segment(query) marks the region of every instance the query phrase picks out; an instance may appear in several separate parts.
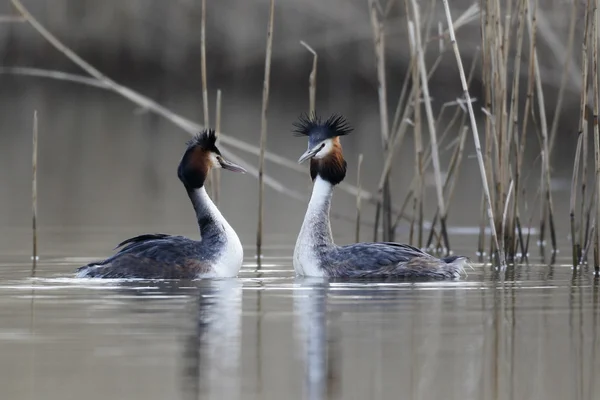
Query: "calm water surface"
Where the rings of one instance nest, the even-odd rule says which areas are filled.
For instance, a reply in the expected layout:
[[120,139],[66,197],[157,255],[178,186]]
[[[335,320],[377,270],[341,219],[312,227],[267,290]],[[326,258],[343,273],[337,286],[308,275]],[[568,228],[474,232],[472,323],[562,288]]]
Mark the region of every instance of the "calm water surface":
[[380,399],[597,399],[599,395],[598,282],[590,271],[573,272],[560,257],[556,266],[524,265],[501,276],[486,266],[476,266],[465,279],[451,282],[330,282],[292,277],[291,245],[269,247],[259,270],[250,248],[239,279],[174,282],[72,279],[74,269],[92,259],[62,255],[41,260],[35,279],[30,277],[32,267],[26,256],[9,253],[0,256],[0,384],[3,399]]

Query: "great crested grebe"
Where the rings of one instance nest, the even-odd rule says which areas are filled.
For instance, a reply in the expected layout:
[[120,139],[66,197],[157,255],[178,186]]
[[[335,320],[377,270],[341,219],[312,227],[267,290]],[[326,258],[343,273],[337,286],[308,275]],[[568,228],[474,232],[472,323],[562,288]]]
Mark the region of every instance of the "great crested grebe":
[[215,144],[217,139],[214,130],[206,130],[193,137],[187,144],[187,148],[178,167],[178,176],[186,190],[195,210],[202,240],[198,241],[181,236],[175,236],[164,234],[145,234],[128,239],[119,244],[117,248],[122,247],[116,254],[102,261],[91,263],[78,269],[77,277],[117,278],[170,279],[191,279],[207,277],[235,277],[240,270],[243,259],[243,248],[236,233],[209,197],[204,186],[205,179],[212,168],[221,168],[237,172],[247,172],[244,168],[224,159]]
[[298,160],[299,164],[310,158],[310,174],[314,183],[310,202],[294,249],[293,264],[297,274],[306,276],[371,278],[384,277],[413,278],[458,278],[463,272],[469,261],[466,257],[456,256],[439,259],[409,245],[389,242],[369,243],[359,243],[338,247],[333,241],[329,216],[333,188],[345,178],[346,166],[339,137],[349,133],[353,130],[342,116],[333,115],[324,122],[315,115],[304,116],[294,123],[296,136],[308,136],[308,148]]

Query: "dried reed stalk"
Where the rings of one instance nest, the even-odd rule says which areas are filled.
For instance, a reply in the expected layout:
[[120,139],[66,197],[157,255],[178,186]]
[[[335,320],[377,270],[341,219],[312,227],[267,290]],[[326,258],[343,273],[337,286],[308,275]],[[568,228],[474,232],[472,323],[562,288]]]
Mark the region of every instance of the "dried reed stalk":
[[578,136],[572,177],[569,213],[571,230],[572,248],[572,255],[573,267],[576,267],[581,256],[581,246],[576,235],[575,210],[577,187],[581,154],[582,142],[581,132]]
[[[492,91],[491,74],[493,69],[491,63],[491,53],[490,49],[493,38],[489,40],[490,34],[491,17],[492,13],[488,10],[490,7],[489,0],[483,4],[485,7],[480,14],[480,19],[482,38],[481,42],[482,50],[482,78],[484,93],[484,107],[487,109],[492,109]],[[495,187],[494,182],[492,159],[492,152],[491,123],[491,119],[487,118],[485,121],[485,152],[483,156],[486,177],[490,187]],[[485,193],[482,193],[481,204],[481,209],[480,230],[478,244],[478,254],[482,257],[485,253],[485,238],[486,200]],[[494,205],[494,191],[490,191],[490,200]]]
[[[531,105],[533,101],[534,85],[534,60],[536,36],[534,33],[531,37],[529,49],[529,61],[528,78],[527,91],[523,114],[523,121],[521,129],[521,135],[519,136],[517,158],[516,164],[518,169],[517,170],[519,174],[522,169],[526,145],[527,134],[526,134],[530,115]],[[525,15],[529,15],[529,1],[526,1],[522,11]],[[528,230],[526,249],[523,254],[528,254],[529,238],[530,240],[531,229]],[[519,177],[519,184],[523,189],[522,181]],[[535,24],[532,24],[532,31],[535,31]],[[514,122],[515,130],[518,122]],[[529,18],[526,19],[529,23]]]
[[[506,224],[507,216],[509,208],[510,200],[514,185],[514,181],[511,180],[508,190],[504,209],[502,216],[502,222],[501,231],[502,233],[501,238],[505,239],[506,235],[505,232],[506,228]],[[502,244],[502,248],[505,248],[505,244],[503,242]]]
[[514,261],[516,254],[515,226],[520,233],[520,222],[518,217],[519,195],[521,187],[521,160],[518,153],[519,149],[518,145],[519,139],[517,133],[518,129],[519,115],[518,108],[519,100],[520,72],[524,33],[524,18],[528,0],[519,0],[518,24],[517,29],[517,45],[513,68],[513,82],[511,94],[511,100],[508,120],[507,123],[507,139],[509,143],[515,143],[514,150],[516,154],[515,160],[514,187],[513,211],[511,223],[509,223],[510,241],[507,248],[509,249],[507,256],[511,261]]
[[[370,21],[373,32],[374,46],[377,70],[378,92],[382,148],[385,157],[389,150],[389,122],[387,100],[387,89],[385,69],[385,35],[383,22],[379,19],[378,15],[379,11],[375,0],[367,0],[370,13]],[[381,195],[383,203],[382,206],[382,215],[383,241],[394,241],[394,234],[391,229],[392,224],[391,205],[391,197],[389,179],[386,179]]]
[[[415,155],[414,180],[416,183],[413,192],[413,206],[412,217],[410,225],[409,244],[422,248],[422,241],[423,193],[424,184],[423,151],[421,121],[421,107],[420,103],[421,93],[421,83],[417,66],[419,62],[416,38],[415,25],[412,21],[408,21],[409,42],[411,51],[411,60],[414,60],[414,67],[412,70],[412,77],[413,89],[411,92],[414,114],[414,125],[413,130]],[[415,244],[414,234],[415,222],[418,222],[418,237]]]
[[[599,34],[598,9],[600,5],[600,0],[595,0],[593,11],[593,37],[592,66],[593,88],[593,126],[595,154],[595,174],[596,190],[595,207],[596,211],[595,220],[597,224],[600,219],[600,131],[598,121],[598,117],[600,113],[599,97],[598,58],[598,38]],[[595,241],[595,246],[594,269],[597,276],[600,270],[600,261],[598,255],[600,251],[600,235],[597,228],[594,235]]]
[[[557,252],[557,245],[554,221],[553,205],[550,181],[549,143],[547,121],[545,110],[545,102],[537,53],[534,47],[533,59],[537,101],[540,120],[542,140],[542,167],[543,175],[541,181],[541,186],[540,190],[543,194],[545,199],[543,209],[546,208],[550,231],[552,248],[553,252]],[[533,3],[535,5],[533,13],[528,19],[528,25],[530,37],[530,41],[535,42],[533,38],[536,32],[535,27],[537,4],[537,0]],[[542,218],[545,219],[547,215],[543,215]]]
[[[210,127],[209,118],[208,91],[207,84],[206,53],[206,0],[202,0],[201,5],[201,69],[202,91],[203,112],[204,120],[204,125],[207,129]],[[214,179],[214,172],[211,168],[206,184],[207,189],[210,193]]]
[[[216,102],[215,128],[215,132],[218,138],[221,133],[221,120],[222,94],[221,89],[217,89]],[[216,169],[215,171],[213,183],[213,200],[217,206],[219,205],[220,187],[220,169]]]
[[455,36],[448,0],[443,0],[450,36],[450,40],[453,47],[459,71],[463,91],[463,95],[467,102],[473,136],[482,180],[484,193],[487,203],[487,212],[492,236],[496,247],[497,259],[501,267],[505,267],[506,265],[503,249],[499,245],[495,225],[491,199],[483,158],[476,121],[472,105],[458,46]]
[[33,135],[32,166],[32,241],[32,276],[35,276],[38,257],[38,248],[37,219],[37,172],[38,150],[38,120],[37,109],[33,115]]
[[309,115],[315,116],[316,98],[316,87],[317,65],[318,57],[316,51],[304,41],[300,41],[300,44],[306,48],[313,56],[313,62],[311,71],[309,77]]
[[259,207],[257,233],[257,255],[260,260],[263,232],[264,202],[264,159],[267,135],[267,117],[269,94],[270,71],[271,67],[272,42],[274,19],[274,10],[275,0],[270,0],[269,20],[268,20],[264,78],[263,89],[261,121],[260,151],[259,160]]
[[201,7],[201,68],[202,90],[203,106],[204,120],[204,124],[207,129],[210,127],[209,118],[208,90],[207,85],[207,79],[206,56],[206,0],[202,0]]
[[[588,173],[588,157],[589,153],[588,128],[588,119],[591,112],[588,107],[588,89],[590,85],[589,80],[589,43],[591,39],[592,30],[589,27],[589,22],[592,12],[592,8],[594,4],[592,0],[588,0],[585,12],[585,25],[583,41],[585,48],[582,45],[582,85],[580,111],[579,132],[582,132],[582,163],[580,217],[579,236],[579,240],[583,247],[589,249],[591,241],[590,218],[592,209],[595,204],[596,180],[593,180],[593,189],[590,194],[590,203],[586,208],[586,197]],[[587,251],[585,257],[582,255],[581,259],[587,261]]]
[[[587,128],[586,111],[587,99],[588,77],[588,52],[589,28],[589,13],[592,3],[588,0],[585,12],[584,21],[585,21],[581,55],[582,59],[582,87],[580,101],[580,116],[578,130],[578,136],[576,153],[574,163],[572,183],[570,197],[570,218],[572,242],[572,249],[573,267],[576,267],[582,258],[582,246],[588,247],[583,241],[583,232],[585,208],[585,198],[587,174]],[[583,169],[581,181],[581,188],[582,194],[579,237],[576,237],[575,208],[577,193],[577,181],[579,172],[580,159],[583,151]],[[564,72],[563,79],[566,74],[566,69]],[[568,56],[567,60],[571,59]]]
[[[355,238],[355,242],[360,242],[360,230],[361,208],[361,199],[360,195],[357,195],[356,200],[356,217]],[[363,155],[361,152],[358,157],[357,176],[357,187],[360,194],[361,186],[361,169],[363,161]]]
[[[588,165],[589,145],[588,140],[589,136],[588,131],[588,122],[586,118],[584,118],[582,126],[583,131],[582,134],[582,161],[581,184],[581,200],[580,205],[579,228],[579,244],[583,247],[587,240],[589,225],[583,223],[585,219],[587,182],[588,174]],[[592,191],[591,198],[594,194]]]
[[[430,142],[436,188],[437,198],[440,214],[441,234],[446,252],[450,252],[450,246],[446,226],[446,209],[444,203],[440,163],[439,158],[436,132],[427,79],[427,75],[421,37],[419,7],[416,0],[411,0],[412,8],[415,21],[415,38],[418,61],[417,65],[420,73],[421,82],[425,106],[426,115],[430,137]],[[448,17],[450,25],[452,22],[451,17]],[[464,70],[462,73],[464,79]],[[467,84],[465,79],[464,85]],[[453,38],[453,30],[451,36]]]

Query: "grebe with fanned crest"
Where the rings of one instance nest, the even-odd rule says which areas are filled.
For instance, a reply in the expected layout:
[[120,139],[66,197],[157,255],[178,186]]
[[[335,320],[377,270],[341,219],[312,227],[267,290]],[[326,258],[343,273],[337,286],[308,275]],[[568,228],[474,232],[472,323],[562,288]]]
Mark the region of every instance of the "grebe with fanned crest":
[[91,263],[78,269],[77,277],[114,278],[170,279],[193,279],[207,277],[233,277],[237,275],[241,267],[243,259],[243,248],[236,233],[209,197],[204,186],[206,178],[212,168],[220,168],[237,172],[246,172],[244,168],[224,159],[216,145],[216,135],[214,130],[205,130],[192,138],[187,144],[187,148],[178,167],[178,177],[183,184],[194,207],[201,236],[199,241],[180,236],[161,234],[145,234],[125,240],[116,247],[121,248],[117,253],[105,260]]
[[409,245],[389,242],[359,243],[338,247],[333,240],[329,216],[332,196],[334,187],[345,179],[346,166],[339,137],[349,133],[353,130],[342,116],[334,115],[324,122],[315,115],[303,116],[294,124],[296,136],[308,137],[308,148],[297,162],[301,163],[310,159],[310,174],[313,181],[312,194],[294,250],[293,261],[294,269],[298,275],[318,277],[381,278],[391,277],[402,278],[431,278],[446,279],[460,277],[469,262],[466,257],[454,256],[441,259],[437,258]]

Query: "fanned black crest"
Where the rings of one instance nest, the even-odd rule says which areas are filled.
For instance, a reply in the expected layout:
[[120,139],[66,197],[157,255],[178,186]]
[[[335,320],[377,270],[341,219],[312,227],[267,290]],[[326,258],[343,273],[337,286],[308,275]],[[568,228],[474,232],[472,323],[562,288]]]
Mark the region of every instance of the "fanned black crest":
[[206,129],[195,135],[186,143],[189,149],[193,148],[197,146],[220,155],[220,152],[216,146],[216,142],[217,138],[215,130],[211,129]]
[[314,113],[310,115],[306,114],[301,114],[298,120],[292,124],[295,128],[293,131],[294,136],[308,136],[311,142],[315,142],[316,143],[328,139],[349,134],[353,129],[342,115],[334,114],[324,121]]

